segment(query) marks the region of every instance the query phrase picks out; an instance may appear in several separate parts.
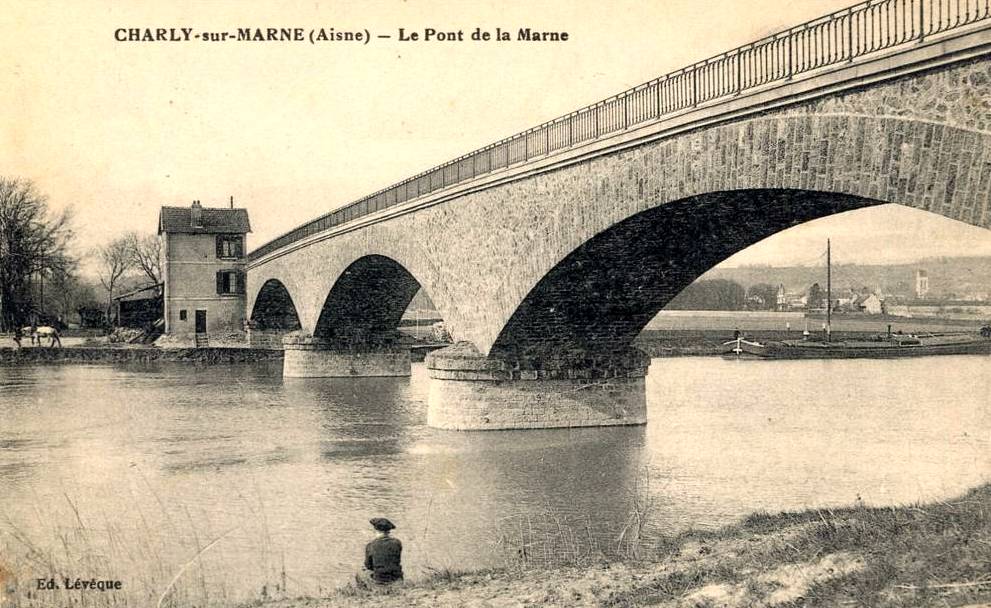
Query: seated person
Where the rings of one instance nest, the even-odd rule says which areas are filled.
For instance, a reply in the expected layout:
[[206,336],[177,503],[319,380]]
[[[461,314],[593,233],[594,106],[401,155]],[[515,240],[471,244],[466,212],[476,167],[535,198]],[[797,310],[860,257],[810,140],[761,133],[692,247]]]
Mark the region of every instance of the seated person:
[[369,521],[374,529],[378,532],[377,537],[366,545],[365,552],[364,568],[368,571],[367,575],[370,580],[377,584],[387,584],[404,579],[401,564],[402,542],[390,535],[391,530],[396,527],[386,518],[374,518]]

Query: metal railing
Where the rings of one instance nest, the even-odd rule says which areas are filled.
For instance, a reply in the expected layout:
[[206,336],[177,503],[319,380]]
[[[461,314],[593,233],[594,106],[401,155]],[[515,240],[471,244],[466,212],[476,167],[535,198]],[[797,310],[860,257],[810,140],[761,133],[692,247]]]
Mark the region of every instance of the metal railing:
[[733,96],[750,89],[790,79],[796,75],[836,64],[851,62],[856,58],[991,18],[991,0],[868,0],[681,69],[574,112],[489,145],[410,178],[322,216],[268,242],[249,254],[251,262],[304,238],[373,213],[486,174],[666,118],[672,114],[720,98]]

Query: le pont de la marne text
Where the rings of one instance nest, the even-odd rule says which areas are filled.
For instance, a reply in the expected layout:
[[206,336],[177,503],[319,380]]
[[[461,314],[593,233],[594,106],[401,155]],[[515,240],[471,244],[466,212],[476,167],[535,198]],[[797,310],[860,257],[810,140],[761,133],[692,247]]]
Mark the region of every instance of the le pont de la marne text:
[[484,42],[488,41],[505,42],[515,41],[534,42],[565,42],[569,40],[569,33],[565,31],[546,31],[529,28],[506,29],[500,28],[489,30],[477,27],[472,30],[458,29],[440,29],[429,27],[420,29],[400,28],[393,34],[377,34],[373,36],[368,30],[339,30],[335,28],[255,28],[251,27],[237,28],[227,31],[202,31],[186,27],[153,28],[143,27],[119,27],[112,33],[117,42],[190,42],[195,41],[222,42],[355,42],[366,44],[373,38],[396,40],[400,42]]

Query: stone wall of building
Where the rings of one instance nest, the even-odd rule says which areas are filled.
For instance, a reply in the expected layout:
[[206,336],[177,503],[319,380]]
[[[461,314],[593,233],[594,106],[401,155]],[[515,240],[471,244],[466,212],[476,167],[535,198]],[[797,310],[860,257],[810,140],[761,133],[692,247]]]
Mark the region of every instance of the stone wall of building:
[[[246,294],[218,294],[216,273],[223,270],[245,271],[245,259],[223,259],[217,257],[216,234],[199,234],[169,233],[163,241],[165,264],[163,270],[165,277],[164,310],[167,334],[178,336],[192,336],[195,331],[195,310],[205,310],[207,317],[207,333],[221,335],[244,330]],[[185,310],[185,319],[180,318]]]

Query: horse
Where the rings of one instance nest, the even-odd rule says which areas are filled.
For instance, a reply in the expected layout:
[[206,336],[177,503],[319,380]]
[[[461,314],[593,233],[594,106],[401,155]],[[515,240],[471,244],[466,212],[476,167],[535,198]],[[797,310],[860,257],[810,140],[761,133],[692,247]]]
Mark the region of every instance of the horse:
[[60,333],[56,327],[50,326],[39,326],[37,327],[25,327],[22,331],[30,336],[32,346],[36,345],[41,346],[41,339],[47,337],[51,340],[49,347],[53,347],[57,344],[61,349]]

